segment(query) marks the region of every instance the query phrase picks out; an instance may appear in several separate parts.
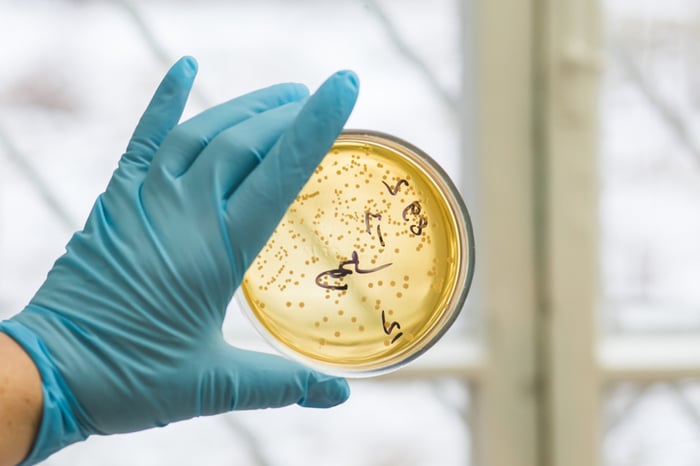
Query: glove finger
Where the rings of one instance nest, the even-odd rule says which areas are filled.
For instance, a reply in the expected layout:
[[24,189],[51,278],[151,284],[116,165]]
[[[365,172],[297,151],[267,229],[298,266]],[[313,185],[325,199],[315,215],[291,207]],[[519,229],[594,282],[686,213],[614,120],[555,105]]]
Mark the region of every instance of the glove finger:
[[293,102],[256,115],[241,123],[223,131],[204,149],[183,177],[191,187],[193,192],[200,192],[211,193],[211,190],[198,189],[202,184],[208,185],[214,180],[214,194],[219,200],[227,198],[230,193],[260,162],[270,150],[284,131],[292,122],[302,107],[303,102]]
[[133,170],[145,173],[155,153],[167,135],[177,124],[180,119],[197,72],[197,63],[193,57],[183,57],[175,63],[165,75],[137,126],[128,145],[127,149],[120,162],[120,169],[125,170]]
[[274,408],[295,404],[305,407],[326,408],[333,407],[347,400],[350,393],[349,385],[345,379],[326,375],[307,368],[299,364],[275,355],[237,349],[229,346],[220,355],[213,370],[205,373],[212,376],[203,378],[200,386],[201,414],[209,415],[235,410]]
[[289,206],[333,144],[350,114],[357,98],[358,84],[356,75],[348,70],[332,75],[307,102],[297,117],[264,159],[250,174],[231,195],[226,206],[226,222],[231,237],[235,239],[234,256],[240,260],[237,272],[242,274],[266,242]]
[[151,171],[155,176],[166,175],[175,178],[183,175],[202,151],[221,131],[238,124],[253,116],[279,106],[306,98],[308,94],[307,88],[303,84],[289,83],[275,85],[247,94],[211,108],[184,122],[174,129],[165,140],[155,157]]

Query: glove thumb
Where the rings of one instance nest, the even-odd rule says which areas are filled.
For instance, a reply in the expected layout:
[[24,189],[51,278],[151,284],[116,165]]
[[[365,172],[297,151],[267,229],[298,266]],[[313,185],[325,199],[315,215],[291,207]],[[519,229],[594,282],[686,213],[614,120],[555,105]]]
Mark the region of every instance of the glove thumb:
[[201,414],[214,414],[234,410],[273,408],[296,404],[304,407],[325,408],[333,407],[347,400],[350,393],[349,385],[345,379],[326,375],[275,355],[238,349],[227,345],[214,361],[214,367],[202,374],[200,386]]

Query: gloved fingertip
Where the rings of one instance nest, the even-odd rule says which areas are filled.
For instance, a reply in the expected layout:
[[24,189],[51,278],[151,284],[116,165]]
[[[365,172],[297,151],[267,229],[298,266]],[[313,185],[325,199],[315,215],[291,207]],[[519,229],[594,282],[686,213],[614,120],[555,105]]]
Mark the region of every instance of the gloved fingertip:
[[197,73],[198,67],[198,62],[194,57],[190,56],[185,56],[180,59],[180,61],[184,66],[184,68],[189,76],[193,76]]
[[198,70],[198,64],[195,58],[190,56],[184,56],[173,64],[167,74],[170,79],[181,79],[191,83]]
[[288,87],[290,95],[293,95],[292,100],[297,100],[308,99],[310,92],[307,86],[302,83],[293,82],[285,84]]
[[332,96],[341,107],[353,106],[357,97],[359,89],[359,78],[352,70],[343,70],[335,73],[328,78],[323,84],[318,92],[328,96]]
[[354,71],[350,70],[342,70],[335,73],[333,77],[340,80],[344,80],[348,84],[349,84],[352,89],[356,91],[359,89],[359,79],[357,75]]
[[312,372],[309,376],[305,397],[297,403],[301,406],[315,408],[329,408],[340,404],[346,401],[350,395],[350,388],[346,379],[337,377],[330,376],[316,372]]

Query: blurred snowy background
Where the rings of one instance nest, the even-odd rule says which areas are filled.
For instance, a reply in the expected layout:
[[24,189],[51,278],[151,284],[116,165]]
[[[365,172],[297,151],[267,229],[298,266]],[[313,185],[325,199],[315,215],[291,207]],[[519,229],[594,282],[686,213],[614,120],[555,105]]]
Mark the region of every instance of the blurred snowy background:
[[[462,82],[470,82],[470,50],[463,50],[465,4],[459,0],[334,0],[208,0],[200,1],[0,0],[0,271],[0,317],[8,317],[23,308],[74,230],[80,227],[96,196],[103,190],[137,120],[166,68],[178,57],[189,53],[199,60],[200,72],[187,112],[188,116],[212,104],[275,82],[300,80],[313,89],[329,74],[340,68],[353,68],[361,78],[361,95],[348,127],[382,130],[408,140],[432,155],[454,179],[471,207],[473,199],[472,156],[462,120],[474,121]],[[700,3],[695,0],[604,0],[600,111],[601,329],[605,338],[633,335],[700,335],[700,73]],[[195,420],[141,433],[88,440],[50,457],[46,465],[309,465],[415,466],[471,464],[470,391],[465,379],[418,370],[405,377],[352,381],[353,396],[347,404],[325,412],[297,408],[239,413]],[[649,384],[621,383],[606,388],[603,463],[608,466],[694,466],[700,464],[700,384],[689,381]],[[233,303],[225,331],[228,337],[241,346],[266,349]],[[446,341],[476,341],[480,318],[473,299]],[[439,366],[439,358],[428,353],[423,367]]]
[[[600,183],[602,285],[601,314],[604,330],[609,338],[628,335],[696,337],[700,331],[700,197],[700,3],[692,0],[649,1],[607,0],[604,4],[604,62],[601,99],[601,134]],[[700,384],[691,381],[645,384],[622,383],[608,388],[604,448],[607,464],[617,466],[668,465],[700,465]]]
[[[459,104],[462,70],[459,3],[453,0],[392,2],[303,0],[217,1],[0,1],[0,151],[0,317],[8,317],[24,307],[75,229],[80,228],[96,196],[103,190],[137,121],[164,72],[176,58],[189,53],[199,60],[200,70],[186,118],[208,106],[281,80],[304,82],[313,91],[333,70],[353,68],[361,78],[361,96],[348,127],[376,129],[405,138],[434,156],[461,187],[465,184],[462,175]],[[465,382],[440,376],[352,382],[352,400],[337,409],[322,411],[297,408],[239,413],[184,422],[146,432],[91,440],[68,448],[45,461],[47,465],[369,465],[469,465],[468,390]],[[239,346],[268,350],[233,303],[226,324],[226,337]],[[469,330],[468,318],[460,320],[448,338],[462,338]]]

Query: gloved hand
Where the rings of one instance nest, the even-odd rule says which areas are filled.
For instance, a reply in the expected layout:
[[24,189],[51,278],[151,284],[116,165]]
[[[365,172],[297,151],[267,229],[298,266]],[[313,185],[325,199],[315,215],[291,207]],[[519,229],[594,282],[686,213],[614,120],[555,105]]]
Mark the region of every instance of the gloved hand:
[[139,123],[105,192],[98,198],[83,230],[75,234],[34,298],[22,312],[0,326],[27,350],[42,374],[44,405],[42,425],[27,463],[37,462],[64,446],[92,435],[135,431],[201,415],[210,415],[231,410],[277,407],[295,403],[311,407],[331,407],[346,400],[350,392],[345,379],[326,376],[276,356],[240,350],[225,343],[221,329],[227,306],[247,269],[291,203],[338,136],[355,103],[358,88],[356,76],[347,70],[331,76],[311,98],[302,84],[283,84],[263,89],[212,108],[178,125],[196,70],[196,61],[186,56],[169,70]]

